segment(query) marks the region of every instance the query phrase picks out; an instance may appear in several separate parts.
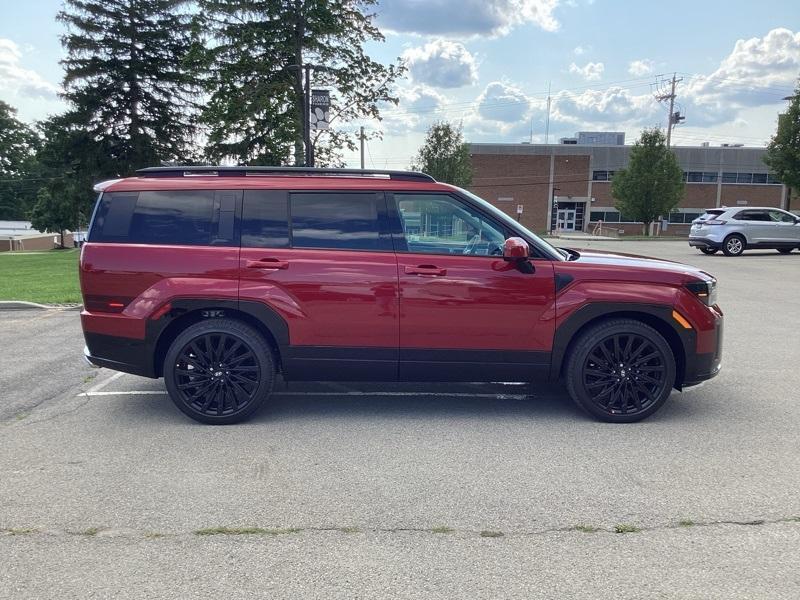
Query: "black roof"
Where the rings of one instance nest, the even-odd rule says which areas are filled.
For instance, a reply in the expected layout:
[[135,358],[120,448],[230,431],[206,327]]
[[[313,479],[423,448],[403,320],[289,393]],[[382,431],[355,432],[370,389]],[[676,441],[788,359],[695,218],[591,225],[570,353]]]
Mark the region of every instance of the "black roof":
[[140,176],[148,177],[218,176],[223,177],[258,176],[309,176],[352,177],[381,177],[396,180],[405,180],[435,182],[434,178],[427,174],[411,171],[346,169],[328,168],[255,166],[169,166],[165,167],[152,167],[140,169],[135,172]]

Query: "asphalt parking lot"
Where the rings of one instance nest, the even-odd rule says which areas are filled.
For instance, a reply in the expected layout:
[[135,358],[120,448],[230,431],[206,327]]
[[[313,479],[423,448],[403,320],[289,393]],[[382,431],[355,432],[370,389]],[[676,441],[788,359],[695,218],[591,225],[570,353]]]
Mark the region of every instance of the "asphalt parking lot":
[[702,255],[681,242],[591,242],[591,247],[651,255],[695,264],[717,276],[726,319],[723,372],[714,380],[673,396],[657,415],[634,426],[594,423],[575,408],[560,388],[519,385],[405,385],[293,384],[282,389],[271,404],[245,425],[209,428],[186,419],[167,399],[162,382],[84,367],[77,311],[0,311],[0,555],[0,598],[201,598],[797,598],[800,594],[800,396],[800,253],[754,252],[735,258]]

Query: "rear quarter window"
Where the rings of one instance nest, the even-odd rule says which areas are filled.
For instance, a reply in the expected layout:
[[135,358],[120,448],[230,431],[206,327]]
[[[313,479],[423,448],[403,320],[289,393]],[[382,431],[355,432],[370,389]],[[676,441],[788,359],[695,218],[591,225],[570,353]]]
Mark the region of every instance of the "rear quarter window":
[[380,205],[385,202],[383,194],[350,192],[338,192],[326,193],[315,192],[311,193],[294,193],[290,195],[291,225],[291,243],[293,248],[319,248],[349,250],[391,250],[391,240],[386,236],[381,235],[381,215],[386,209]]
[[106,193],[102,196],[89,237],[89,242],[100,242],[159,245],[216,245],[225,246],[238,244],[235,225],[237,206],[242,194],[237,191],[188,190],[184,191],[155,191]]

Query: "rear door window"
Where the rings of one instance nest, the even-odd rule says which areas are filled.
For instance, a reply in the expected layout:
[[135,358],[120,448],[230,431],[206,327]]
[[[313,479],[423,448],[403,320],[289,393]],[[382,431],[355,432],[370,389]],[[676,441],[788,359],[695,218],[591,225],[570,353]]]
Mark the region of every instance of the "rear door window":
[[266,190],[246,190],[244,194],[242,216],[241,247],[262,248],[285,248],[289,246],[288,204],[288,195],[286,191]]
[[107,193],[103,195],[89,238],[90,242],[106,242],[159,245],[188,245],[193,246],[212,245],[227,246],[239,244],[236,238],[236,214],[241,195],[241,191],[188,190],[184,191],[154,191]]
[[336,192],[303,192],[290,194],[291,226],[291,245],[295,248],[319,248],[349,250],[392,250],[391,241],[388,235],[381,235],[382,216],[385,212],[385,201],[382,193]]

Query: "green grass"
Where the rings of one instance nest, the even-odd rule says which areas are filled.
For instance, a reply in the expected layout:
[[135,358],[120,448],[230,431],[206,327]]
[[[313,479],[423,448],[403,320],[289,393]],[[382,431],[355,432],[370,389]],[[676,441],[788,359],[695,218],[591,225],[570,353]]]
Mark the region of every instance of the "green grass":
[[590,525],[583,524],[579,524],[572,527],[572,530],[577,531],[584,533],[595,533],[601,531],[601,528]]
[[78,278],[78,264],[79,253],[77,249],[70,250],[54,250],[43,252],[14,252],[0,252],[0,300],[12,300],[27,301],[47,304],[52,303],[80,303],[81,299]]
[[440,534],[447,534],[455,532],[455,529],[451,528],[447,526],[437,526],[430,529],[431,533]]
[[619,534],[634,533],[640,532],[641,530],[640,528],[634,525],[626,524],[617,524],[614,528],[614,532]]
[[500,531],[486,530],[484,530],[480,532],[480,536],[482,537],[489,538],[496,538],[503,537],[504,533]]
[[679,527],[690,527],[696,525],[696,524],[693,520],[689,519],[683,519],[678,522]]

